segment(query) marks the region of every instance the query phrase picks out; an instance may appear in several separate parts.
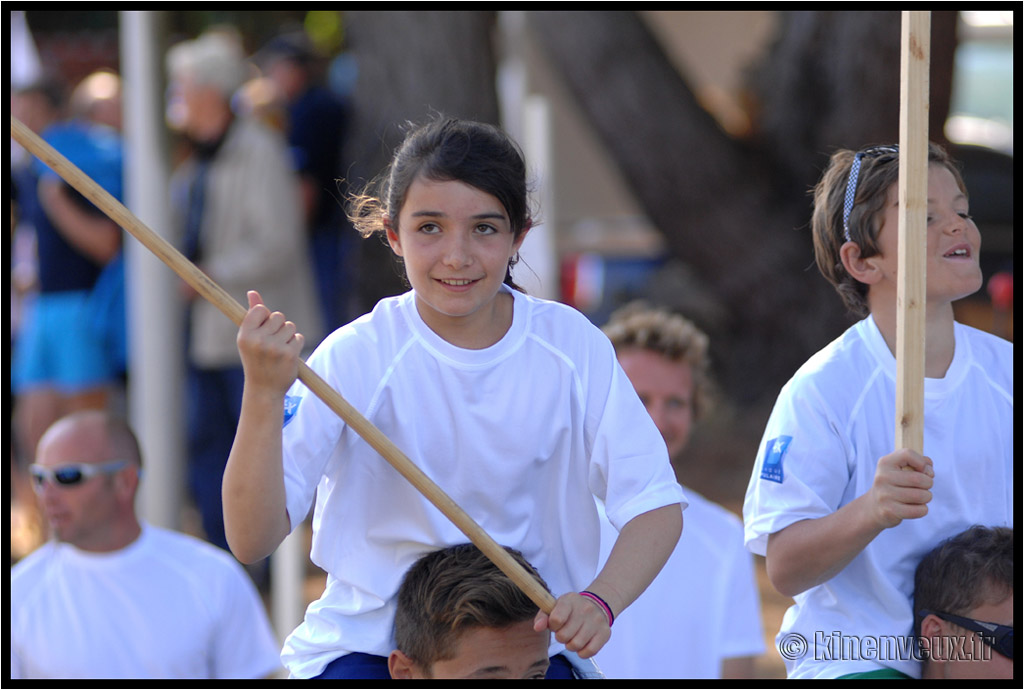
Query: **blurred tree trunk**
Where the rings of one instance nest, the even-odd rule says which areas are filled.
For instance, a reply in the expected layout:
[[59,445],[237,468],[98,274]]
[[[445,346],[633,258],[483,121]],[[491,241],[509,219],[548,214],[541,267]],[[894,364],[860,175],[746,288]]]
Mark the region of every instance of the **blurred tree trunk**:
[[[733,399],[744,404],[772,395],[808,356],[836,336],[851,322],[838,297],[814,267],[808,192],[834,148],[898,139],[900,15],[896,12],[785,12],[777,42],[752,79],[756,105],[754,138],[742,141],[729,137],[699,103],[636,12],[584,12],[529,12],[531,28],[623,173],[653,224],[664,234],[670,250],[720,299],[728,317],[710,329],[722,384]],[[932,76],[933,118],[945,120],[951,80],[951,61]],[[934,13],[933,55],[945,41],[954,41],[955,13]]]
[[[824,158],[837,148],[858,148],[871,143],[899,141],[900,42],[901,14],[897,11],[805,11],[781,13],[778,39],[764,60],[750,73],[749,84],[759,111],[755,114],[757,145],[800,183],[809,186],[815,183]],[[957,12],[953,11],[931,12],[931,24],[929,129],[932,140],[945,144],[944,124],[949,114],[956,35]]]
[[[495,81],[496,63],[491,42],[496,16],[494,11],[400,11],[352,11],[345,14],[348,46],[358,65],[358,77],[353,101],[353,119],[343,159],[353,163],[344,173],[350,191],[356,192],[383,171],[403,137],[405,122],[422,123],[435,113],[500,124]],[[358,241],[357,314],[369,311],[380,298],[408,290],[400,271],[386,268],[393,264],[392,253],[387,244],[372,238]]]

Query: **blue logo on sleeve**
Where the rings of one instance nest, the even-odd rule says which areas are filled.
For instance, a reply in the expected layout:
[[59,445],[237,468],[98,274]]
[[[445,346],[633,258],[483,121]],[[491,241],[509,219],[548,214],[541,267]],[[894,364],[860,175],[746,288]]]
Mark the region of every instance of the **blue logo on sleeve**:
[[761,478],[779,483],[782,483],[784,478],[782,462],[789,445],[792,440],[792,436],[780,436],[767,442],[761,473]]
[[294,396],[286,395],[284,403],[284,412],[283,427],[288,425],[288,424],[294,416],[301,400],[301,396]]

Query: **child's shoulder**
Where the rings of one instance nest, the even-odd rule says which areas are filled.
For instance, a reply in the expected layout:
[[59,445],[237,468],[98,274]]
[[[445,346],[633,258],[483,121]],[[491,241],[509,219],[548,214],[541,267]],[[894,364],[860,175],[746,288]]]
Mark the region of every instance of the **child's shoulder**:
[[521,305],[529,311],[531,326],[535,329],[546,329],[554,331],[580,331],[587,332],[600,331],[587,316],[573,307],[561,302],[529,295],[524,293],[514,293],[517,301],[517,306]]
[[611,344],[607,337],[587,316],[573,307],[560,302],[519,294],[517,298],[517,306],[521,305],[529,311],[529,324],[528,329],[531,336],[561,351],[581,353],[586,352],[606,354],[613,351]]
[[792,381],[827,379],[832,380],[845,378],[855,374],[873,370],[877,367],[878,347],[884,347],[884,342],[873,321],[869,318],[858,322],[849,327],[845,332],[808,358],[793,376]]
[[958,322],[955,325],[956,346],[959,351],[962,347],[966,352],[967,363],[972,371],[984,371],[987,378],[1012,391],[1013,385],[1013,343],[986,331]]
[[[867,319],[855,324],[804,362],[779,391],[775,409],[791,410],[814,408],[838,419],[849,417],[868,393],[877,387],[886,385],[886,363],[881,349],[885,348],[884,341],[871,321]],[[876,336],[880,343],[873,342]]]
[[1003,358],[1012,358],[1013,348],[1013,343],[989,332],[977,328],[960,322],[955,322],[955,336],[958,342],[965,341],[969,343],[972,353],[975,357],[988,355]]
[[392,352],[411,337],[409,323],[403,312],[405,302],[411,299],[411,293],[381,299],[371,311],[338,328],[328,335],[318,347],[314,357],[318,359],[329,354],[331,358],[343,357],[349,361],[363,361],[363,357],[378,356],[383,352]]

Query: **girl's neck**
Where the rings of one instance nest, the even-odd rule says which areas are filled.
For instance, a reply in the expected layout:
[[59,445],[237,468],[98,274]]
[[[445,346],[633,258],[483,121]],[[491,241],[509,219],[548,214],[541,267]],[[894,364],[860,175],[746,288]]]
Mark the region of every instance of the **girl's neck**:
[[[926,306],[925,325],[925,377],[930,378],[943,378],[952,362],[955,350],[954,317],[951,302],[942,304]],[[897,309],[894,301],[882,308],[872,304],[871,313],[890,351],[895,357],[897,330]]]
[[457,347],[472,350],[487,349],[501,340],[512,326],[514,307],[514,298],[511,293],[500,289],[491,304],[471,315],[455,317],[439,314],[421,303],[417,296],[416,306],[421,319],[430,329],[447,342]]

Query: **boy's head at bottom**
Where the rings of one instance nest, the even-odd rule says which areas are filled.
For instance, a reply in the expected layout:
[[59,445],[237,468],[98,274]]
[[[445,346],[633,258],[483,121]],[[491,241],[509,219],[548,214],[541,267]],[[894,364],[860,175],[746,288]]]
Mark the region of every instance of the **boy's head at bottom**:
[[[396,649],[389,655],[388,664],[392,679],[452,678],[543,679],[548,667],[549,630],[535,631],[532,626],[539,607],[473,544],[461,544],[425,554],[409,569],[399,590],[395,624]],[[505,549],[547,589],[546,583],[517,550]]]

